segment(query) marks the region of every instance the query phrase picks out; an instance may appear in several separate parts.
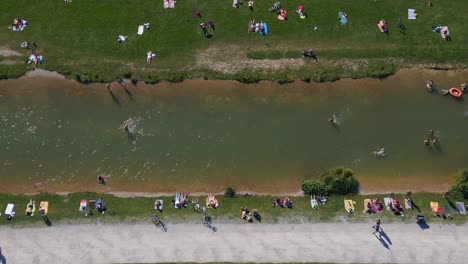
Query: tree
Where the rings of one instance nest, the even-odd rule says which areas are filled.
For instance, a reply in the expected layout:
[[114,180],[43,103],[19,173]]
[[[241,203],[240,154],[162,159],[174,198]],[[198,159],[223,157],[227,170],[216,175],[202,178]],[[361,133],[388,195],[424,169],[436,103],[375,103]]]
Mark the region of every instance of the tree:
[[455,196],[459,195],[463,196],[464,199],[468,199],[468,169],[463,169],[458,172],[458,176],[454,183],[453,184],[450,190],[450,193],[454,194]]
[[323,182],[314,180],[302,180],[301,183],[301,189],[305,194],[310,195],[324,195],[328,193],[326,185]]
[[345,169],[341,167],[333,168],[321,175],[320,180],[325,184],[327,188],[330,193],[344,195],[352,193],[358,193],[359,187],[359,182],[355,179],[353,171],[349,169]]

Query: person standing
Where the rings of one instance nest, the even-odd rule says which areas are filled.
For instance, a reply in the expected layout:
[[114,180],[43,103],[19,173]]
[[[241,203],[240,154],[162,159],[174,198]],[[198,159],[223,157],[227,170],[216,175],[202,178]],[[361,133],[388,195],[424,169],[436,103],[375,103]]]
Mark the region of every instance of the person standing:
[[375,231],[371,234],[374,234],[378,232],[380,235],[381,231],[381,227],[380,226],[381,222],[380,217],[378,220],[377,218],[375,225],[373,226],[374,230]]

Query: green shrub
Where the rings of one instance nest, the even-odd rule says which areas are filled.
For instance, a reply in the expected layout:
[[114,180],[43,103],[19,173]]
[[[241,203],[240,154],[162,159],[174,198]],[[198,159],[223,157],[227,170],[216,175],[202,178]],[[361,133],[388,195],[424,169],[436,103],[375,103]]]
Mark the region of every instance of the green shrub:
[[451,188],[449,192],[455,196],[461,196],[465,199],[468,199],[468,169],[463,169],[458,172],[458,176]]
[[338,194],[342,195],[358,193],[359,187],[359,182],[355,179],[353,171],[349,169],[345,169],[340,167],[337,168],[331,169],[323,174],[322,174],[320,178],[327,188],[328,191],[332,194]]
[[235,191],[232,187],[228,187],[225,189],[224,196],[226,197],[233,198],[235,195]]
[[308,195],[324,195],[328,193],[327,188],[327,187],[323,182],[315,180],[302,180],[300,185],[303,192]]

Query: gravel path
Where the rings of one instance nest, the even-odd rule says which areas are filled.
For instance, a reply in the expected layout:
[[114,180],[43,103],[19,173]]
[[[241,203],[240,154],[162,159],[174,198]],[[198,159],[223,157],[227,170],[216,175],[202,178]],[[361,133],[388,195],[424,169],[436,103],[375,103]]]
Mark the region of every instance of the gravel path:
[[220,261],[243,262],[304,262],[309,261],[322,262],[387,263],[465,263],[468,244],[468,225],[459,226],[433,224],[427,229],[423,229],[416,224],[381,224],[385,233],[380,237],[372,234],[371,224],[327,223],[315,224],[274,224],[270,225],[254,224],[218,225],[218,231],[214,232],[200,224],[186,224],[168,225],[168,232],[164,233],[153,225],[56,225],[33,228],[0,228],[0,243],[3,259],[7,263],[126,263],[183,262],[192,261],[197,262]]

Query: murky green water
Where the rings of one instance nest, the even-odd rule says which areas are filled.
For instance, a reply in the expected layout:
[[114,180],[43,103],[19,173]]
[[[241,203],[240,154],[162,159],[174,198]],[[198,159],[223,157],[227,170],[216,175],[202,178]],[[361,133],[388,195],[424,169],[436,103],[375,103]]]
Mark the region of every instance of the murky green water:
[[[224,81],[192,81],[176,84],[140,85],[136,87],[128,83],[128,93],[115,82],[112,87],[114,97],[100,84],[86,86],[68,80],[30,78],[0,82],[0,192],[70,191],[100,191],[95,179],[98,174],[106,174],[108,183],[103,191],[158,192],[220,192],[229,184],[241,191],[258,192],[297,192],[300,178],[316,176],[329,167],[343,165],[354,169],[364,192],[418,190],[443,191],[458,169],[468,166],[468,115],[467,93],[464,100],[456,100],[451,97],[427,93],[424,86],[425,79],[433,79],[439,89],[458,85],[468,79],[468,71],[436,72],[405,71],[384,80],[345,80],[322,84],[307,84],[300,82],[283,86],[267,83],[247,85]],[[426,147],[423,143],[428,130],[434,128],[440,141],[440,147]],[[383,146],[389,156],[381,160],[373,156],[372,151]],[[335,112],[342,123],[339,127],[332,127],[327,120]],[[127,135],[121,128],[126,120],[130,125],[131,134]]]

